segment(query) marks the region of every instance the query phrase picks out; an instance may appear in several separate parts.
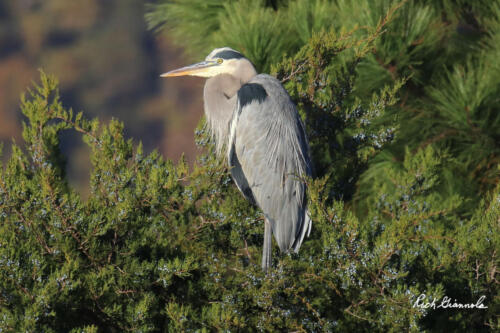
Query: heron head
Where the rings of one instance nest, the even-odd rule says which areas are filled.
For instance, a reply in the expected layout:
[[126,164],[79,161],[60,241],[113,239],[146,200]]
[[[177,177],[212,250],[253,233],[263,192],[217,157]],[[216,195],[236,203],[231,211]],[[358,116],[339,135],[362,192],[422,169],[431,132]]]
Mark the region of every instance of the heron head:
[[228,47],[214,49],[204,60],[204,61],[177,69],[161,74],[161,77],[169,77],[184,76],[188,75],[208,78],[216,76],[220,74],[228,74],[235,75],[245,68],[250,68],[255,71],[254,67],[249,60],[245,58],[242,54]]

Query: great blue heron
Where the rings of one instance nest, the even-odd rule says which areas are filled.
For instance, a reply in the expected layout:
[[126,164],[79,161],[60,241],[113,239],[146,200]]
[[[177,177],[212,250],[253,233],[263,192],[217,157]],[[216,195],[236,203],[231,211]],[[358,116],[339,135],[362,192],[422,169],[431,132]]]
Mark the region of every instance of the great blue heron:
[[266,272],[271,264],[271,233],[273,233],[281,251],[288,252],[291,248],[297,253],[305,236],[310,234],[311,222],[307,210],[306,187],[301,177],[311,175],[311,165],[307,140],[303,125],[296,108],[287,92],[276,78],[266,74],[258,74],[251,62],[240,53],[228,47],[215,49],[201,62],[162,74],[162,78],[188,75],[208,78],[204,87],[204,108],[208,126],[215,140],[218,156],[226,150],[229,167],[233,180],[246,199],[259,206],[263,211],[265,218],[265,227],[262,262],[262,267]]

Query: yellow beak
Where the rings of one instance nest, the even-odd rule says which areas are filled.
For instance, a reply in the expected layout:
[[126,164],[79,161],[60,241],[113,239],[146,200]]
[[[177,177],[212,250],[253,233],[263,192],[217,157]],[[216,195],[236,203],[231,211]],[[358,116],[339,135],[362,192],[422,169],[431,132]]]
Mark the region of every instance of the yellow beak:
[[167,72],[160,75],[160,77],[173,77],[189,75],[197,76],[205,72],[207,68],[209,68],[218,64],[216,61],[203,61],[201,62],[187,66]]

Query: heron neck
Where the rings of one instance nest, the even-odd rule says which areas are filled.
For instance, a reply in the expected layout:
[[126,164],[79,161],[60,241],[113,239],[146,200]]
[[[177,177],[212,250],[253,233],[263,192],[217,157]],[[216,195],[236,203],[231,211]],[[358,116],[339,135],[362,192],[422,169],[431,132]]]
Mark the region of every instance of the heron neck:
[[229,124],[231,120],[234,108],[236,107],[236,94],[243,83],[237,78],[228,74],[221,74],[207,80],[204,89],[204,108],[208,127],[212,135],[215,140],[217,153],[222,153],[224,146],[227,142],[229,133]]

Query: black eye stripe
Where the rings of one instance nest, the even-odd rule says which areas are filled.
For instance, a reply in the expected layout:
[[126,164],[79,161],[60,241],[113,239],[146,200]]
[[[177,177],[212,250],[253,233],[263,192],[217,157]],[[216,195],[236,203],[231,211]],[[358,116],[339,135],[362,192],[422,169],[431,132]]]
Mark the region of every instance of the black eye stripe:
[[238,52],[231,50],[223,50],[214,55],[215,58],[221,58],[226,60],[231,59],[238,59],[243,58],[245,57]]

